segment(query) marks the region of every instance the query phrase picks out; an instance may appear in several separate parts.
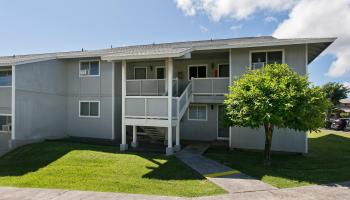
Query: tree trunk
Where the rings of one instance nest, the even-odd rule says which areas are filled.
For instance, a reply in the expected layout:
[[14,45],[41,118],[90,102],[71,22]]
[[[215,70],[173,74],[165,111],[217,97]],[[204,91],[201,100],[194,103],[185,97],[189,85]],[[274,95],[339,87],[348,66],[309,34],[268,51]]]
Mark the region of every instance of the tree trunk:
[[264,125],[265,129],[265,141],[264,158],[264,165],[268,165],[268,167],[271,163],[271,148],[273,132],[274,127],[273,124],[268,123]]

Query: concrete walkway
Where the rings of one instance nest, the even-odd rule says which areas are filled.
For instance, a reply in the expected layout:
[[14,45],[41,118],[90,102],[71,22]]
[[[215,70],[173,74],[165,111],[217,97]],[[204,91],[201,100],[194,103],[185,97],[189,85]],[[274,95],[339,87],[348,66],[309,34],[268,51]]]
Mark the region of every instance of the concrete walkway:
[[228,194],[224,195],[193,198],[187,198],[164,196],[130,194],[118,193],[99,192],[81,191],[74,191],[54,189],[36,189],[22,188],[0,187],[0,200],[83,200],[149,200],[159,200],[163,199],[172,200],[246,200],[350,200],[350,182],[345,182],[345,183],[330,185],[323,185],[307,186],[295,188],[284,189],[265,191],[247,192]]
[[201,155],[210,147],[206,144],[197,144],[195,145],[190,145],[186,147],[181,151],[176,154],[176,157],[183,161],[185,163],[200,174],[207,178],[210,181],[221,187],[230,193],[236,193],[257,191],[261,191],[276,190],[277,188],[239,172],[239,171],[233,169],[223,165],[215,161],[209,159]]

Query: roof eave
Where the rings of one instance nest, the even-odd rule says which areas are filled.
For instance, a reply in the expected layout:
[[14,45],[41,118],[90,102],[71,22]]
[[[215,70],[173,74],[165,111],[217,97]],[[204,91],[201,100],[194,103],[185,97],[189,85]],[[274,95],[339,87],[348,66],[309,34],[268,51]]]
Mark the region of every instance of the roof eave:
[[116,56],[112,54],[111,55],[101,56],[101,60],[104,60],[109,62],[113,61],[130,60],[148,59],[152,59],[171,58],[176,58],[184,56],[192,51],[192,49],[188,49],[186,50],[181,52],[175,53],[168,53],[162,54],[164,53],[157,54],[153,54],[135,55],[131,55],[133,54],[122,56]]

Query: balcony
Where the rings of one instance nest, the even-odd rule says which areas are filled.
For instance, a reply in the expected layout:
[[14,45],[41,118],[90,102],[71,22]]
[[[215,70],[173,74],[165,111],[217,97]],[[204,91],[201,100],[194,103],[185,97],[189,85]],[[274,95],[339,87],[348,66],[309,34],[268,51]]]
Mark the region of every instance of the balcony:
[[[166,84],[166,80],[164,79],[139,79],[137,80],[126,80],[126,96],[167,96]],[[173,96],[178,96],[179,90],[179,83],[178,79],[174,79],[173,82]]]
[[223,103],[225,96],[223,96],[229,92],[228,88],[230,83],[228,77],[220,78],[222,77],[218,78],[192,78],[192,86],[193,102],[196,103],[217,103],[219,104]]
[[[139,125],[143,125],[147,123],[147,125],[151,125],[153,120],[157,125],[157,126],[161,126],[161,121],[163,121],[165,127],[167,126],[168,114],[168,96],[125,96],[125,112],[126,124],[131,125],[136,122]],[[192,85],[193,84],[189,83],[182,93],[181,96],[172,98],[172,120],[177,120],[181,119],[185,112],[190,102],[191,97],[192,93]],[[158,120],[156,122],[154,120]]]
[[192,85],[193,91],[192,91],[194,95],[213,95],[211,96],[219,95],[223,95],[228,93],[229,82],[229,78],[228,77],[220,78],[222,77],[218,78],[192,78]]

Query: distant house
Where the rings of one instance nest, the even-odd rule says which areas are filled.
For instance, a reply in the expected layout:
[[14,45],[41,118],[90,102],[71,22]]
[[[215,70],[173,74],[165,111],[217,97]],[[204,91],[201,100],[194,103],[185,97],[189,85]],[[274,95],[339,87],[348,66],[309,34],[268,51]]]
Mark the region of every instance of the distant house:
[[350,99],[342,99],[341,101],[340,99],[340,102],[339,106],[340,110],[341,110],[347,113],[350,113]]
[[[166,141],[166,151],[169,156],[180,149],[181,140],[210,142],[218,140],[226,141],[229,148],[264,149],[264,135],[262,129],[256,129],[233,127],[227,128],[223,126],[224,108],[223,104],[224,98],[233,79],[245,73],[247,67],[257,69],[271,63],[287,63],[293,70],[302,75],[307,74],[307,66],[336,39],[334,38],[312,38],[280,39],[272,37],[250,37],[241,38],[182,42],[121,47],[97,50],[9,56],[0,57],[0,148],[12,148],[24,144],[50,138],[61,138],[69,136],[103,139],[120,141],[120,147],[122,151],[138,145],[138,135],[145,135],[155,139],[159,138]],[[272,149],[278,151],[307,153],[307,136],[305,132],[297,132],[287,129],[276,129]]]

